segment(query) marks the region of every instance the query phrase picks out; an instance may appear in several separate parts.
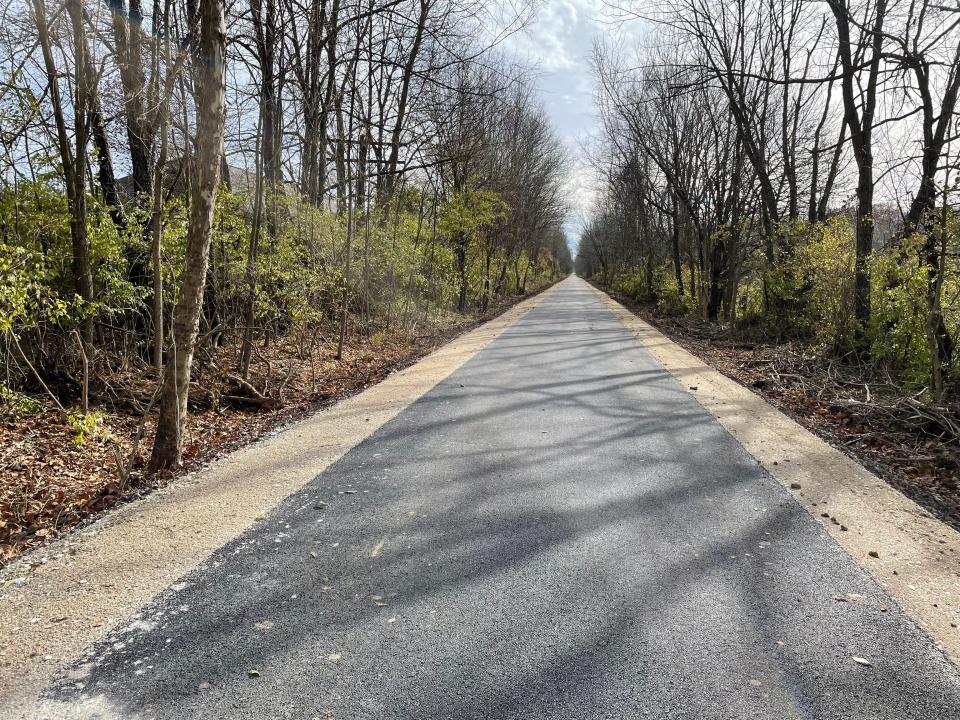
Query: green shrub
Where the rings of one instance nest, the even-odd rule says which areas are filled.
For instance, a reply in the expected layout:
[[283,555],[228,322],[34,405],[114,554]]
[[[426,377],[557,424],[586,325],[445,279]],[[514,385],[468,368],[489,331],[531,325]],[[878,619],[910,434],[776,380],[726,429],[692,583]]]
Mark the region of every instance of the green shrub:
[[618,276],[615,284],[618,291],[635,300],[646,300],[652,295],[652,288],[648,288],[646,284],[643,271],[640,269],[635,269]]
[[693,299],[688,293],[680,293],[672,267],[660,267],[656,273],[657,293],[657,309],[661,314],[676,316],[688,315],[693,311],[694,305]]
[[801,281],[798,287],[806,295],[794,307],[796,315],[792,321],[805,331],[812,333],[819,345],[837,354],[852,347],[857,327],[853,312],[854,288],[855,240],[853,230],[845,216],[837,216],[826,223],[811,225],[807,224],[804,242],[798,245],[794,252],[795,266]]
[[926,291],[928,279],[928,269],[919,264],[916,248],[923,238],[915,237],[906,239],[901,249],[873,254],[870,261],[872,311],[869,335],[871,357],[891,375],[914,385],[925,385],[929,379],[930,358],[925,331],[927,326]]

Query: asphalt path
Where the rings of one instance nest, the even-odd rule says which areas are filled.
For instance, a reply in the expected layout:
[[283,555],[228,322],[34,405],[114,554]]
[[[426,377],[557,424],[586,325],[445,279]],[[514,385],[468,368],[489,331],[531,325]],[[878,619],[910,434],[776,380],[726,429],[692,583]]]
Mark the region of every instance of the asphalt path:
[[960,675],[862,569],[824,531],[646,351],[584,282],[571,277],[479,354],[190,575],[158,597],[146,611],[111,634],[48,689],[48,699],[122,718],[300,718],[723,719],[960,720]]

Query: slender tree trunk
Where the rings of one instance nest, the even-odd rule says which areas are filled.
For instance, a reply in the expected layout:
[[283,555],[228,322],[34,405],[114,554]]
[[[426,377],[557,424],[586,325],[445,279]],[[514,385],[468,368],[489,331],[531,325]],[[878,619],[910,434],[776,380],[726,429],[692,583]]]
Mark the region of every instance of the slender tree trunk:
[[[73,250],[72,264],[77,294],[89,305],[94,298],[92,267],[87,226],[86,183],[90,120],[96,100],[96,78],[87,43],[81,0],[68,0],[66,7],[71,20],[76,52],[76,80],[74,110],[74,135],[76,150],[74,156],[73,172],[68,181],[73,187],[71,207],[71,234]],[[83,361],[86,376],[91,378],[93,367],[93,322],[92,309],[88,305],[81,327],[81,334],[84,342]]]
[[137,203],[145,207],[152,197],[154,128],[147,110],[147,83],[142,52],[143,40],[141,0],[130,0],[127,8],[122,0],[107,0],[111,11],[114,48],[123,94],[133,185]]
[[111,152],[99,99],[95,99],[91,117],[91,129],[94,146],[96,150],[98,168],[97,177],[104,201],[109,211],[112,221],[118,232],[122,234],[126,231],[126,220],[117,190]]
[[[122,91],[134,202],[145,212],[153,205],[154,160],[154,144],[158,113],[162,111],[158,102],[153,109],[149,107],[149,88],[144,65],[144,35],[142,27],[143,13],[140,0],[106,0],[111,13],[114,55]],[[141,252],[132,247],[128,252],[128,276],[135,285],[149,288],[151,284],[151,272]],[[132,320],[139,334],[146,332],[147,322],[141,313],[134,313]],[[154,71],[158,72],[157,58],[161,41],[157,33],[152,45]],[[152,239],[149,225],[144,225],[144,242],[150,243]],[[157,15],[158,5],[155,1],[154,11]],[[160,19],[155,17],[152,22],[157,23]]]
[[465,238],[461,236],[457,241],[455,245],[455,251],[459,280],[458,311],[462,313],[466,312],[468,291],[468,283],[466,263],[467,247],[467,242]]
[[397,102],[397,113],[391,134],[390,151],[387,163],[384,185],[386,196],[392,194],[397,179],[396,174],[398,166],[402,131],[407,111],[410,88],[414,73],[413,73],[427,26],[429,14],[434,0],[420,0],[420,10],[413,43],[403,70],[399,95]]
[[186,253],[180,291],[173,315],[171,361],[167,363],[161,387],[158,424],[149,467],[152,473],[180,465],[191,369],[197,336],[209,255],[217,190],[220,182],[224,137],[225,105],[225,25],[223,0],[198,0],[199,30],[193,53],[197,112],[196,148]]
[[245,282],[247,293],[244,305],[241,350],[238,367],[242,379],[248,379],[250,363],[252,358],[253,328],[255,321],[257,282],[257,260],[262,225],[264,198],[264,143],[266,139],[264,131],[264,123],[267,112],[261,101],[257,132],[255,155],[255,181],[254,212],[250,230],[245,273]]
[[[318,141],[317,158],[319,164],[318,175],[318,194],[315,202],[319,205],[321,199],[320,194],[324,191],[327,180],[327,153],[329,142],[329,114],[333,108],[338,115],[340,111],[336,88],[336,69],[338,65],[337,44],[340,0],[332,0],[328,26],[329,30],[326,42],[327,66],[327,80],[320,117],[318,123],[320,132]],[[337,179],[340,180],[340,165],[337,164]],[[337,155],[338,162],[341,156]]]
[[871,29],[868,35],[871,54],[861,98],[855,92],[863,82],[862,75],[855,72],[856,63],[851,49],[850,10],[845,0],[828,0],[836,22],[839,58],[843,73],[841,85],[846,125],[850,132],[854,155],[858,169],[854,296],[855,316],[862,329],[866,328],[871,316],[870,284],[868,263],[873,247],[874,224],[873,213],[874,182],[873,169],[872,136],[884,36],[883,29],[886,16],[886,0],[877,0]]
[[[160,62],[159,47],[155,56],[153,71],[154,73],[152,95],[157,105],[160,141],[159,156],[153,169],[154,177],[152,185],[153,194],[150,226],[151,236],[151,263],[153,296],[152,300],[153,330],[153,366],[159,377],[163,370],[163,350],[165,334],[162,253],[162,226],[164,202],[163,185],[163,169],[166,165],[168,149],[168,130],[170,114],[167,105],[171,93],[166,88],[172,89],[172,76],[163,84],[164,90],[162,97],[159,72]],[[163,49],[164,67],[170,68],[169,14],[171,0],[165,0],[163,14]],[[159,3],[155,3],[155,15],[159,10]]]
[[822,222],[826,220],[828,205],[839,170],[843,147],[845,142],[847,128],[845,119],[842,125],[837,143],[835,147],[826,181],[817,206],[816,216],[816,220]]
[[927,335],[931,366],[931,388],[934,401],[940,403],[944,402],[946,395],[945,372],[952,366],[955,344],[945,322],[942,303],[944,274],[948,240],[948,216],[946,192],[939,227],[928,231],[921,253],[923,262],[927,265],[928,271],[926,294],[927,298]]
[[682,272],[682,264],[680,248],[680,234],[681,228],[679,203],[675,195],[671,194],[673,212],[671,218],[671,249],[677,287],[678,296],[682,297],[684,293],[684,286]]
[[89,305],[93,299],[93,283],[89,241],[87,230],[86,182],[90,116],[94,107],[96,79],[90,60],[87,44],[81,0],[68,0],[66,8],[71,24],[76,57],[73,106],[74,126],[74,147],[71,147],[60,92],[58,73],[54,59],[44,0],[33,0],[33,6],[53,110],[69,208],[72,251],[72,268],[75,291],[84,303],[84,315],[80,326],[84,372],[87,377],[92,376],[93,348],[93,319]]
[[709,286],[707,302],[707,318],[712,321],[718,319],[723,298],[723,280],[727,273],[727,257],[726,244],[722,238],[718,238],[713,241],[710,253]]
[[[942,307],[942,290],[947,250],[947,200],[946,195],[938,228],[932,227],[936,209],[936,175],[939,169],[951,121],[955,116],[955,110],[960,90],[960,43],[954,51],[953,63],[941,104],[939,115],[935,114],[930,82],[930,67],[926,61],[918,61],[914,68],[923,108],[923,134],[924,138],[920,185],[905,219],[904,232],[925,231],[925,238],[920,257],[928,270],[927,304],[929,321],[928,335],[932,340],[931,354],[934,399],[940,403],[945,397],[944,370],[952,365],[955,342],[945,323]],[[944,188],[949,187],[945,179]]]
[[[349,142],[353,135],[354,127],[354,113],[355,109],[357,68],[362,38],[358,33],[353,59],[350,96],[349,119],[345,135],[340,103],[337,110],[338,124],[338,193],[344,193],[347,207],[347,233],[345,247],[345,260],[340,329],[337,348],[336,359],[342,359],[345,346],[348,322],[352,247],[354,228],[353,168],[349,146]],[[345,157],[340,153],[346,153]]]
[[490,295],[490,279],[491,259],[492,252],[491,245],[488,241],[486,248],[485,257],[485,269],[482,296],[481,299],[481,312],[485,312],[488,308]]

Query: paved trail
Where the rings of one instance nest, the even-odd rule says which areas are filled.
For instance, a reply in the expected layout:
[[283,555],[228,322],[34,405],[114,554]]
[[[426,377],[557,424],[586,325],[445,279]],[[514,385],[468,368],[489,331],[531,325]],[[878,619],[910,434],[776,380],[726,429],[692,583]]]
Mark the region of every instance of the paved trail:
[[878,587],[639,344],[584,282],[572,277],[486,349],[175,588],[160,596],[144,615],[92,650],[90,664],[62,677],[48,697],[122,718],[364,718],[745,719],[960,719],[960,676]]

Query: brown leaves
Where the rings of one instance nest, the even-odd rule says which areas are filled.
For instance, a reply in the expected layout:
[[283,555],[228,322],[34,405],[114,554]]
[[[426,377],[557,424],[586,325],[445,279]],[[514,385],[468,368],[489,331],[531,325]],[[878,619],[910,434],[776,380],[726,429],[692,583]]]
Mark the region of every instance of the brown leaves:
[[113,455],[105,442],[93,440],[78,448],[72,438],[72,430],[64,424],[60,413],[52,411],[0,424],[0,566],[24,549],[56,535],[90,512],[112,486]]

